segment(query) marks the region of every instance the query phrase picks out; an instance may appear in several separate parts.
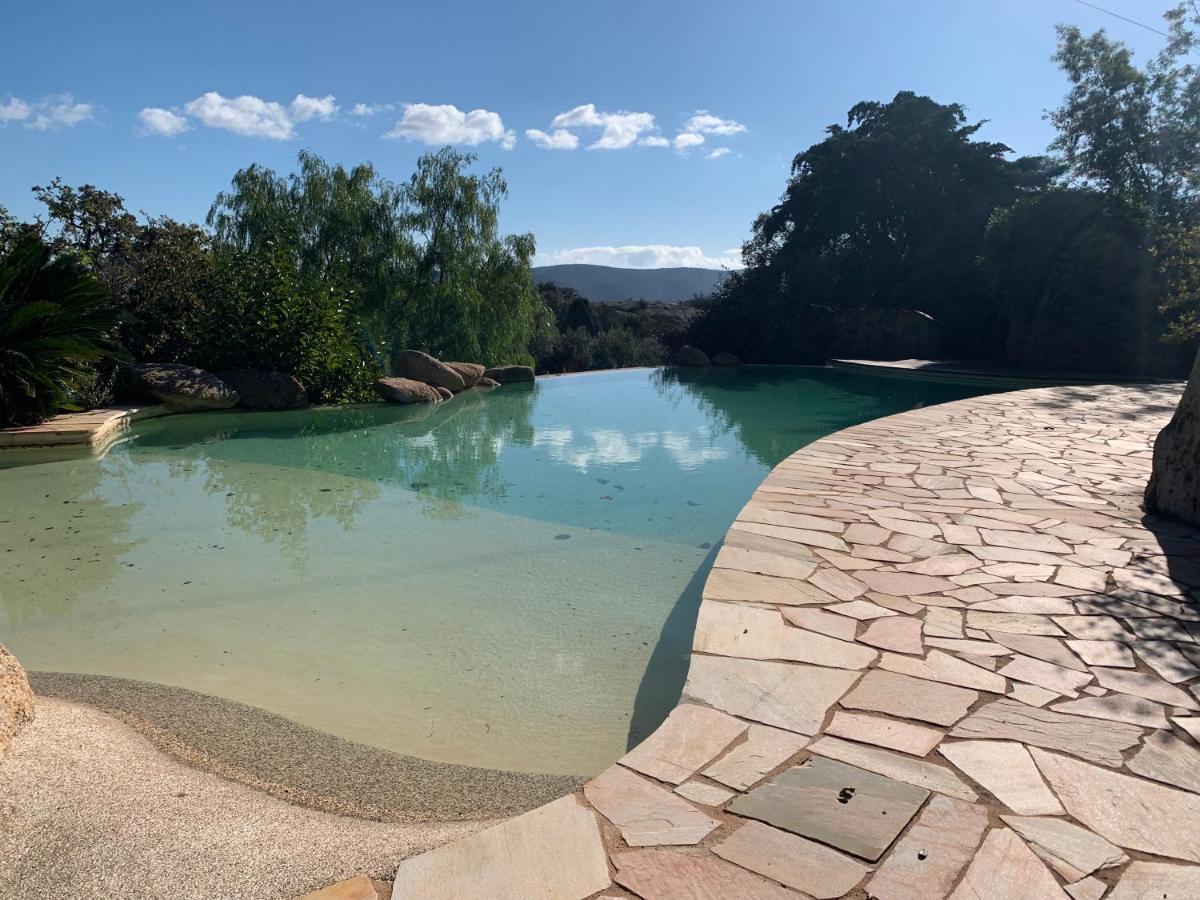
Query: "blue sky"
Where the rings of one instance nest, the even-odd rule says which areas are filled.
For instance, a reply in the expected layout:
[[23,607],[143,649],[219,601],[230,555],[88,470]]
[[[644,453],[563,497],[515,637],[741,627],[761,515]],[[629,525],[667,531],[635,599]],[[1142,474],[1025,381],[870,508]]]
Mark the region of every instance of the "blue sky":
[[[348,165],[370,159],[387,178],[405,179],[421,153],[450,139],[478,153],[481,166],[502,166],[510,186],[501,227],[537,235],[540,262],[596,262],[622,265],[703,265],[731,259],[756,217],[781,195],[791,159],[861,99],[887,99],[904,88],[967,106],[970,117],[990,120],[983,134],[1023,153],[1041,152],[1053,134],[1043,115],[1065,92],[1065,81],[1050,60],[1058,21],[1107,30],[1146,58],[1159,48],[1162,38],[1071,0],[608,0],[604,2],[321,2],[102,3],[41,0],[8,13],[0,78],[0,203],[24,218],[40,211],[28,188],[57,176],[119,192],[131,209],[199,221],[236,170],[254,161],[287,172],[302,147]],[[1098,5],[1158,27],[1169,0],[1104,0]]]

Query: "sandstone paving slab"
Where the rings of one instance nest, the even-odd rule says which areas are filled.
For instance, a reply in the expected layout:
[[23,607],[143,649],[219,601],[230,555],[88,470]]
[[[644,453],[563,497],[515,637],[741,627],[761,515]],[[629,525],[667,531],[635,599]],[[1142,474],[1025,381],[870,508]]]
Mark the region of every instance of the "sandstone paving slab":
[[812,753],[840,761],[872,772],[964,801],[975,801],[978,795],[955,773],[947,767],[913,758],[907,755],[854,743],[826,735],[813,743],[808,748]]
[[1108,890],[1108,884],[1093,876],[1089,876],[1085,878],[1067,885],[1063,888],[1073,900],[1100,900]]
[[684,783],[675,788],[675,792],[687,799],[705,806],[718,807],[733,797],[735,792],[721,787],[697,780],[692,780]]
[[[1170,721],[1200,744],[1200,717],[1174,717]],[[1154,726],[1157,727],[1166,727],[1164,726]]]
[[1001,819],[1020,834],[1022,838],[1031,844],[1041,848],[1045,853],[1077,870],[1080,878],[1096,871],[1122,865],[1130,858],[1118,847],[1102,837],[1076,824],[1057,818],[1002,815]]
[[841,705],[846,708],[880,712],[901,718],[914,719],[941,725],[952,725],[964,716],[979,696],[976,691],[914,678],[904,675],[875,669],[868,672],[852,691],[841,698]]
[[656,730],[620,760],[623,765],[667,783],[680,784],[713,759],[747,730],[748,724],[715,709],[684,703],[676,707]]
[[713,563],[714,568],[720,568],[793,579],[804,579],[814,572],[817,564],[815,560],[802,557],[788,557],[731,546],[723,546]]
[[877,665],[880,669],[940,683],[955,685],[982,691],[1002,694],[1006,691],[1007,683],[1004,677],[958,658],[939,649],[932,649],[923,660],[885,652]]
[[1123,627],[1117,619],[1106,615],[1076,615],[1074,616],[1053,616],[1053,621],[1064,629],[1074,638],[1084,640],[1100,640],[1133,641],[1138,637]]
[[1065,642],[1070,649],[1074,653],[1088,665],[1115,668],[1134,668],[1136,664],[1128,643],[1112,640],[1078,640],[1070,639]]
[[737,790],[745,790],[758,782],[769,773],[780,766],[806,746],[809,739],[792,732],[774,728],[764,725],[752,724],[748,729],[746,739],[704,770],[703,775]]
[[687,801],[621,766],[612,766],[584,786],[584,795],[593,807],[619,829],[626,843],[632,846],[686,845],[698,843],[720,824]]
[[1098,683],[1108,689],[1177,707],[1192,709],[1200,709],[1200,704],[1192,695],[1164,681],[1159,676],[1142,673],[1096,667],[1092,671]]
[[696,626],[693,648],[695,652],[717,654],[722,656],[764,660],[790,660],[847,669],[863,669],[879,656],[873,649],[789,626],[777,610],[712,601],[703,601]]
[[1000,644],[987,640],[935,638],[929,638],[927,642],[929,646],[962,654],[969,654],[973,656],[1007,656],[1012,654],[1012,650]]
[[799,836],[750,820],[722,842],[713,846],[713,852],[727,860],[819,900],[830,900],[841,897],[857,885],[870,870],[868,866],[842,853]]
[[396,871],[392,895],[397,898],[418,897],[429,900],[464,900],[470,898],[585,897],[607,888],[610,882],[607,860],[595,814],[572,795],[567,796],[463,839],[402,861]]
[[1081,824],[1122,848],[1194,862],[1200,861],[1200,796],[1082,762],[1073,758],[1032,748],[1031,752],[1038,767],[1070,815]]
[[892,532],[877,525],[866,523],[853,523],[847,527],[843,535],[846,541],[852,543],[872,546],[881,544],[891,536]]
[[[925,607],[905,598],[874,592],[868,592],[865,596],[877,604],[884,607],[909,616],[915,615],[924,611]],[[876,621],[869,624],[877,624]]]
[[846,524],[833,518],[768,509],[753,499],[738,515],[737,521],[745,521],[840,534],[845,530]]
[[810,582],[842,601],[851,601],[865,593],[868,589],[866,585],[848,574],[834,568],[826,568],[818,571],[809,578]]
[[997,632],[993,639],[1012,651],[1050,663],[1082,672],[1087,672],[1087,667],[1065,644],[1070,644],[1056,638],[1042,636]]
[[1154,728],[1167,728],[1167,722],[1164,707],[1151,701],[1125,694],[1116,693],[1098,697],[1084,698],[1057,703],[1050,708],[1058,712],[1095,718]]
[[943,743],[938,751],[965,774],[983,787],[1007,807],[1020,815],[1036,816],[1063,814],[1063,808],[1044,783],[1026,748],[1017,742],[981,740]]
[[859,642],[883,649],[901,653],[920,654],[924,652],[924,645],[922,639],[922,620],[906,616],[896,616],[890,618],[878,619],[871,622],[857,639]]
[[697,655],[693,655],[684,690],[684,696],[737,716],[807,735],[815,735],[820,728],[828,709],[843,696],[860,676],[858,672],[785,663]]
[[744,546],[748,549],[769,549],[765,546],[756,544],[748,535],[756,535],[804,545],[808,547],[839,551],[849,551],[848,547],[842,539],[834,534],[752,522],[736,522],[728,531],[725,539],[726,545]]
[[1062,614],[1070,614],[1074,612],[1074,607],[1071,601],[1065,598],[1011,595],[999,597],[973,605],[974,610],[993,612],[1004,612],[1043,615]]
[[1042,707],[1054,700],[1061,699],[1061,694],[1030,684],[1017,682],[1013,684],[1007,696],[1029,706]]
[[1183,624],[1173,619],[1165,618],[1127,618],[1128,624],[1142,641],[1177,641],[1185,643],[1190,643],[1194,642],[1192,634]]
[[841,710],[837,710],[825,729],[824,734],[899,751],[917,756],[925,756],[940,742],[945,734],[940,730],[903,721]]
[[1055,583],[1070,587],[1099,592],[1104,590],[1107,583],[1107,576],[1106,572],[1082,566],[1070,566],[1064,565],[1059,568],[1055,576]]
[[950,733],[952,737],[1017,741],[1029,745],[1066,752],[1108,766],[1119,767],[1123,760],[1123,751],[1138,744],[1142,733],[1136,726],[1110,721],[1104,721],[1028,706],[1009,699],[1000,699],[984,705],[957,724]]
[[1200,793],[1200,750],[1163,729],[1147,735],[1142,746],[1127,762],[1128,769],[1136,774],[1196,793]]
[[979,568],[981,564],[977,558],[970,554],[948,554],[929,557],[915,562],[901,564],[896,567],[898,571],[924,575],[944,577],[960,575],[971,570]]
[[1063,632],[1051,617],[1032,614],[978,611],[973,609],[966,612],[968,626],[992,633],[994,639],[997,632],[1058,637],[1064,636]]
[[932,608],[927,610],[924,621],[923,632],[926,637],[937,637],[951,639],[960,639],[964,637],[963,626],[963,613],[954,609]]
[[613,854],[616,882],[645,900],[728,900],[735,897],[750,900],[802,900],[801,895],[712,855],[693,855],[667,850],[635,850]]
[[940,593],[954,589],[958,586],[942,577],[906,572],[871,571],[860,573],[858,577],[873,591],[889,594],[913,597],[928,594]]
[[868,621],[881,618],[897,616],[897,612],[861,599],[848,602],[835,604],[828,607],[829,611],[847,617],[862,621]]
[[988,815],[984,807],[941,796],[933,796],[907,834],[903,836],[866,885],[867,895],[878,900],[940,900],[948,894],[963,868],[969,863],[988,825]]
[[789,769],[730,804],[729,811],[745,817],[756,819],[837,848],[870,861],[878,859],[929,796],[929,791],[829,759],[815,757],[803,765]]
[[708,599],[776,605],[798,606],[836,602],[835,598],[805,581],[792,578],[782,578],[723,568],[713,568],[710,573],[703,589],[703,598]]
[[1092,681],[1092,675],[1087,672],[1080,672],[1026,656],[1018,655],[997,671],[999,675],[1038,686],[1073,698],[1078,695],[1078,690]]
[[1125,871],[1109,896],[1109,900],[1192,900],[1200,896],[1200,866],[1188,866],[1168,863],[1144,861],[1139,860],[1132,863]]
[[980,533],[985,543],[996,546],[1020,549],[1067,554],[1071,552],[1071,547],[1053,535],[1046,533],[985,529],[981,529]]
[[1143,640],[1132,644],[1133,651],[1166,681],[1178,684],[1200,676],[1200,669],[1193,665],[1171,642],[1156,640]]
[[801,607],[792,607],[779,610],[786,621],[798,627],[841,640],[854,641],[857,627],[856,621],[845,617],[824,612],[818,609]]
[[955,890],[950,896],[951,900],[1045,900],[1065,900],[1066,895],[1051,872],[1010,828],[996,828],[989,832]]

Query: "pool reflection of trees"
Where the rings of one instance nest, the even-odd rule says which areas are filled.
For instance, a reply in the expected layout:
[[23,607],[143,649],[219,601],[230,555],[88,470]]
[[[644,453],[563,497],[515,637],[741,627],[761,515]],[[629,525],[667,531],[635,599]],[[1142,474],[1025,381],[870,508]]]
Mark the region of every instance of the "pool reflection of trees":
[[[172,471],[191,478],[203,467],[207,493],[225,495],[230,526],[281,545],[293,563],[303,565],[307,556],[307,528],[317,518],[330,518],[348,531],[364,505],[381,497],[381,483],[409,488],[421,499],[426,516],[451,520],[468,514],[463,502],[476,498],[499,499],[506,490],[497,462],[505,444],[533,444],[532,414],[535,385],[509,385],[488,395],[471,390],[443,404],[412,406],[360,406],[265,414],[228,413],[176,418],[146,429],[137,442],[140,450],[166,451]],[[328,480],[289,478],[286,470],[297,468],[341,477]],[[279,453],[263,453],[261,440],[280,440]],[[187,449],[187,457],[170,459],[170,451]]]

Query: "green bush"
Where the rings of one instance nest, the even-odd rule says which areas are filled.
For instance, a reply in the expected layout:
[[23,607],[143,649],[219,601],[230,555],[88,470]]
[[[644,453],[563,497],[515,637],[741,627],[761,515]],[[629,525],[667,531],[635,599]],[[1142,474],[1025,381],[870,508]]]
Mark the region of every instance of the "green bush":
[[107,304],[107,294],[103,286],[87,273],[71,257],[52,258],[52,251],[35,234],[25,234],[0,261],[0,426],[37,424],[61,408],[71,408],[70,397],[93,377],[92,364],[109,355],[123,356],[109,336],[116,324],[116,317]]

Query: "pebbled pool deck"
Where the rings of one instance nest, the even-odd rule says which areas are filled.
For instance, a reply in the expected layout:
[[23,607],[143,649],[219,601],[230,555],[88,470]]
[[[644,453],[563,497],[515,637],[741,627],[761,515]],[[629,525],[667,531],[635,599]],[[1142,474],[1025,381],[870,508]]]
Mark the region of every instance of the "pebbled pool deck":
[[731,527],[705,588],[685,696],[661,728],[580,792],[398,865],[393,898],[415,898],[879,898],[883,900],[1198,897],[1200,886],[1200,532],[1145,517],[1140,507],[1154,437],[1173,411],[1180,386],[1044,388],[971,399],[881,419],[834,434],[800,450],[770,473]]

